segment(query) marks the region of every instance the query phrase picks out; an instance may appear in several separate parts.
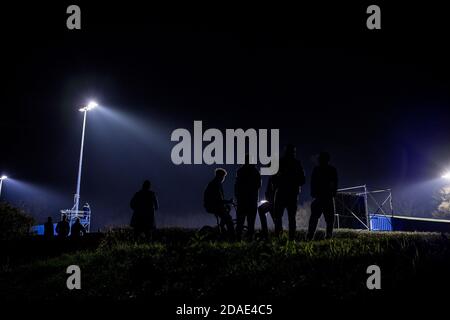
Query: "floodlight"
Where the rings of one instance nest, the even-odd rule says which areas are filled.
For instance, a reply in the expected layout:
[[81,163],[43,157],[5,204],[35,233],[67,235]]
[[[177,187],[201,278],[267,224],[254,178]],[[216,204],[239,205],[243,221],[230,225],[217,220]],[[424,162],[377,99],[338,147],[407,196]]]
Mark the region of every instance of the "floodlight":
[[1,195],[1,194],[3,182],[5,180],[8,178],[6,175],[2,175],[0,178],[0,197]]
[[84,107],[79,109],[80,112],[90,111],[91,110],[98,106],[98,104],[94,101],[90,101],[87,106]]

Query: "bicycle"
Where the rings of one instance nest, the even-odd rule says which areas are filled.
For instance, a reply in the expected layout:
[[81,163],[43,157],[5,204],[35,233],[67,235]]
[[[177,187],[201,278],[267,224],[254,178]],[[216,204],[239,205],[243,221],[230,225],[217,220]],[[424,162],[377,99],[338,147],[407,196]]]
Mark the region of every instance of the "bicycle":
[[[220,226],[220,217],[217,215],[215,215],[216,219],[216,226],[212,226],[208,225],[204,226],[199,230],[199,234],[203,236],[208,239],[224,239],[229,238],[229,235],[226,230],[222,230],[224,229]],[[230,200],[225,204],[229,209],[228,213],[230,213],[233,207],[236,214],[237,210],[237,204],[232,200]],[[237,220],[235,217],[234,219],[232,219],[233,224],[233,228],[235,231],[237,224]],[[247,232],[248,228],[247,226],[243,226],[243,232]]]

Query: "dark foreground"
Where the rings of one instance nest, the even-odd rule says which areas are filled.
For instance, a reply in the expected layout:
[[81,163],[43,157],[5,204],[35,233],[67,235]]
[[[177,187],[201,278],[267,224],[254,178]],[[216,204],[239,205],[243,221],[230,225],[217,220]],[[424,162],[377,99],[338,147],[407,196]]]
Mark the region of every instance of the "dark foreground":
[[[440,301],[450,284],[450,241],[445,235],[428,233],[374,233],[351,231],[338,231],[334,240],[288,242],[285,238],[279,240],[230,243],[191,230],[165,229],[158,232],[153,243],[133,240],[128,230],[118,230],[103,234],[93,234],[78,242],[43,241],[40,237],[2,243],[0,278],[0,298],[2,302],[22,302],[38,303],[71,302],[103,303],[116,300],[116,305],[143,304],[170,305],[172,315],[176,306],[186,304],[194,305],[231,303],[236,304],[256,303],[289,306],[295,310],[300,302],[303,306],[322,301],[334,304],[370,305],[394,303],[398,301]],[[81,290],[68,290],[66,286],[66,268],[70,265],[78,265],[81,270]],[[369,290],[365,284],[369,275],[365,272],[369,265],[378,265],[381,270],[381,290]],[[302,239],[304,234],[299,231],[298,238]]]

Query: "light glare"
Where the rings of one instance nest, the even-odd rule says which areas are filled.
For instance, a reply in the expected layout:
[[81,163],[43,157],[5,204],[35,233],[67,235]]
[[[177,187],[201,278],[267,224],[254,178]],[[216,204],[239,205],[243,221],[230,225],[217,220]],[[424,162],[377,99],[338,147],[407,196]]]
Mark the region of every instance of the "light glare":
[[0,178],[1,180],[5,180],[9,178],[5,175],[2,175]]
[[88,109],[92,109],[98,106],[98,104],[94,101],[90,101],[88,105],[87,106]]
[[449,179],[450,181],[450,171],[447,172],[442,175],[443,180],[444,179]]
[[94,101],[90,101],[87,106],[84,107],[79,109],[80,112],[90,111],[91,110],[98,106],[98,103]]

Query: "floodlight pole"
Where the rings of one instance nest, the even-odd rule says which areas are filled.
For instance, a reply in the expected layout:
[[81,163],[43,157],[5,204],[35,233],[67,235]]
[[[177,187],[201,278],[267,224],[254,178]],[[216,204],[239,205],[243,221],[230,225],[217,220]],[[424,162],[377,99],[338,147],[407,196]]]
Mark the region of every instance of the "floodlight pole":
[[79,164],[77,182],[76,192],[74,196],[74,206],[75,214],[78,214],[79,207],[80,193],[81,174],[82,170],[83,153],[84,145],[85,132],[87,115],[88,110],[86,109],[82,111],[84,113],[83,120],[82,136],[81,141]]
[[2,175],[0,178],[0,198],[1,196],[2,186],[3,184],[3,180],[6,180],[8,177],[6,175]]

